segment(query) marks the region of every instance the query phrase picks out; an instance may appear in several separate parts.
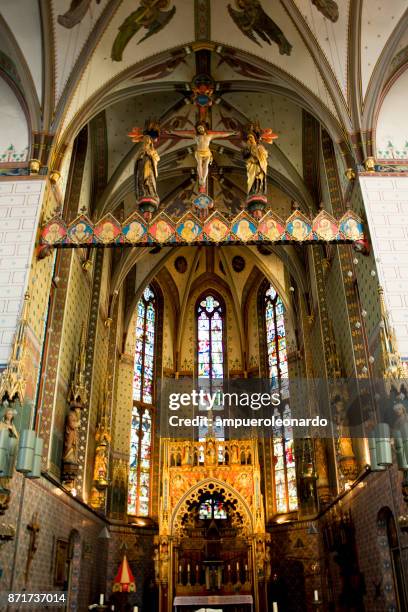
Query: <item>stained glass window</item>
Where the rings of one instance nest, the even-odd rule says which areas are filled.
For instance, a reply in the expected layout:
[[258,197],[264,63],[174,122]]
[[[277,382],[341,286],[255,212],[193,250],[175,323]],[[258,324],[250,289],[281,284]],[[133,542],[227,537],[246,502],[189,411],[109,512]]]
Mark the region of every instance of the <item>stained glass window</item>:
[[151,414],[148,408],[142,408],[134,405],[132,413],[131,440],[130,447],[130,463],[128,493],[128,514],[139,516],[148,516],[149,512],[150,472],[151,434],[152,427]]
[[151,404],[153,400],[154,353],[155,341],[155,322],[156,318],[155,303],[155,297],[153,292],[148,285],[137,305],[136,334],[136,345],[134,367],[133,392],[133,400]]
[[202,520],[221,519],[225,520],[228,516],[224,506],[224,502],[219,500],[212,499],[208,499],[201,503],[199,507],[199,519]]
[[[282,300],[271,285],[265,293],[265,312],[268,371],[272,389],[279,389],[282,398],[289,402],[288,369],[284,315],[284,306]],[[292,427],[274,427],[273,436],[273,452],[276,508],[277,513],[284,513],[298,508],[293,432]],[[290,406],[287,402],[282,409],[275,407],[274,414],[276,419],[291,419],[291,413]]]
[[[223,319],[224,315],[222,306],[219,300],[210,293],[198,303],[197,318],[198,358],[198,382],[199,390],[204,389],[206,393],[214,394],[222,390],[224,371],[223,330],[224,323]],[[214,427],[214,434],[218,439],[223,439],[224,435],[223,428],[218,427]],[[204,439],[209,430],[205,426],[201,426],[199,432],[199,440]],[[213,409],[216,410],[220,408],[216,401]],[[206,407],[200,407],[200,409],[206,409]]]
[[152,423],[151,410],[147,405],[152,405],[153,399],[155,331],[156,319],[155,296],[151,288],[147,287],[137,305],[136,328],[136,342],[134,366],[133,391],[134,406],[132,412],[130,450],[130,463],[128,493],[128,513],[137,516],[148,516],[149,512],[150,478],[150,464]]

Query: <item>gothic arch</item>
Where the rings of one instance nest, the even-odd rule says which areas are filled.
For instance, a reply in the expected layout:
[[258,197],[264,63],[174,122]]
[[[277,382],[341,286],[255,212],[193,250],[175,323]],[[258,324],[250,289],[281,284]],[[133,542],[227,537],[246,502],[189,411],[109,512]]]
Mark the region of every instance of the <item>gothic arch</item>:
[[199,499],[200,495],[204,492],[213,492],[223,488],[225,492],[226,499],[236,501],[236,508],[243,520],[243,527],[245,535],[249,536],[253,534],[255,529],[253,514],[247,503],[240,493],[227,483],[216,478],[207,478],[190,488],[181,498],[173,510],[170,522],[170,534],[174,536],[180,533],[181,527],[181,521],[183,517],[188,511],[188,503]]

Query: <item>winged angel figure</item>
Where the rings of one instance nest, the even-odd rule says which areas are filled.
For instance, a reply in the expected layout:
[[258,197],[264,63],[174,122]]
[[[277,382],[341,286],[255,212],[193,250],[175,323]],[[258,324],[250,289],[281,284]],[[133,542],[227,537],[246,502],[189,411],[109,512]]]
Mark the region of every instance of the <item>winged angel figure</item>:
[[333,0],[312,0],[312,4],[314,4],[319,11],[327,18],[333,22],[337,22],[339,15],[339,10],[337,2]]
[[[81,22],[90,7],[92,0],[72,0],[69,8],[67,12],[62,15],[59,15],[57,20],[59,24],[68,29],[72,28],[76,25]],[[99,5],[101,0],[96,0]]]
[[111,57],[113,61],[122,61],[122,56],[125,48],[136,33],[143,27],[148,30],[147,32],[138,43],[139,44],[165,27],[172,19],[176,11],[175,5],[171,10],[164,10],[169,8],[171,3],[170,0],[141,0],[139,8],[128,16],[124,21],[120,27],[112,48]]
[[241,31],[254,42],[260,46],[262,46],[256,37],[256,34],[269,45],[274,42],[278,45],[280,53],[290,55],[292,46],[286,38],[282,31],[272,19],[265,13],[259,0],[235,0],[235,4],[241,10],[237,11],[229,4],[228,10],[232,18]]

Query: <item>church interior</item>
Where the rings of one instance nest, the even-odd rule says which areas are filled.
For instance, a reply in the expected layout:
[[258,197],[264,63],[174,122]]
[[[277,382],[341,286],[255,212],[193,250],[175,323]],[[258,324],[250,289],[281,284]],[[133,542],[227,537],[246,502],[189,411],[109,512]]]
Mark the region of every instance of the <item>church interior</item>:
[[48,609],[150,612],[402,612],[408,609],[408,230],[408,6],[406,0],[0,0],[0,610]]

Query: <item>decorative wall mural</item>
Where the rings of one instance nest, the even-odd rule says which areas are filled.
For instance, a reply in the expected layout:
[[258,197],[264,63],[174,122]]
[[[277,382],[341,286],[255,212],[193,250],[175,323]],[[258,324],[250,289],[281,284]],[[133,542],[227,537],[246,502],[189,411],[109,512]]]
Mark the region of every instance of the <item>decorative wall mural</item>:
[[139,44],[160,31],[169,23],[174,16],[176,9],[175,5],[169,10],[167,10],[171,4],[170,0],[141,0],[139,8],[128,16],[119,28],[119,32],[116,37],[112,48],[111,57],[113,61],[122,61],[123,52],[130,41],[137,32],[143,27],[148,30],[138,43]]
[[[57,20],[60,25],[68,29],[70,29],[80,23],[85,16],[93,1],[94,0],[72,0],[70,7],[68,11],[62,15],[59,15]],[[100,4],[101,0],[96,0],[96,4]]]
[[29,146],[29,135],[27,122],[25,114],[15,90],[16,86],[12,88],[8,82],[0,77],[0,98],[1,102],[0,129],[0,163],[6,163],[21,162],[26,160],[28,156]]
[[86,216],[81,215],[68,225],[59,216],[55,216],[44,225],[41,235],[41,248],[49,252],[49,247],[112,246],[143,246],[155,244],[169,245],[223,243],[228,244],[241,243],[263,245],[274,243],[284,244],[289,242],[310,243],[323,242],[342,243],[346,242],[363,243],[365,239],[362,221],[354,212],[349,210],[338,220],[325,211],[322,211],[312,220],[299,211],[293,212],[286,221],[282,220],[269,209],[260,220],[254,218],[244,210],[231,220],[227,219],[217,210],[204,220],[189,212],[176,221],[171,219],[165,212],[160,212],[148,223],[136,212],[121,224],[109,213],[95,225]]
[[232,18],[243,34],[249,38],[258,45],[262,46],[256,35],[265,42],[270,45],[274,42],[278,45],[280,54],[291,55],[292,46],[276,23],[269,17],[263,9],[259,0],[235,0],[235,4],[241,10],[237,11],[229,4],[228,10]]
[[312,4],[314,4],[319,11],[327,18],[333,22],[337,21],[339,17],[339,10],[337,2],[333,0],[312,0]]
[[28,147],[26,147],[22,150],[19,151],[12,143],[7,148],[0,153],[0,162],[3,163],[15,162],[26,161],[28,152]]

